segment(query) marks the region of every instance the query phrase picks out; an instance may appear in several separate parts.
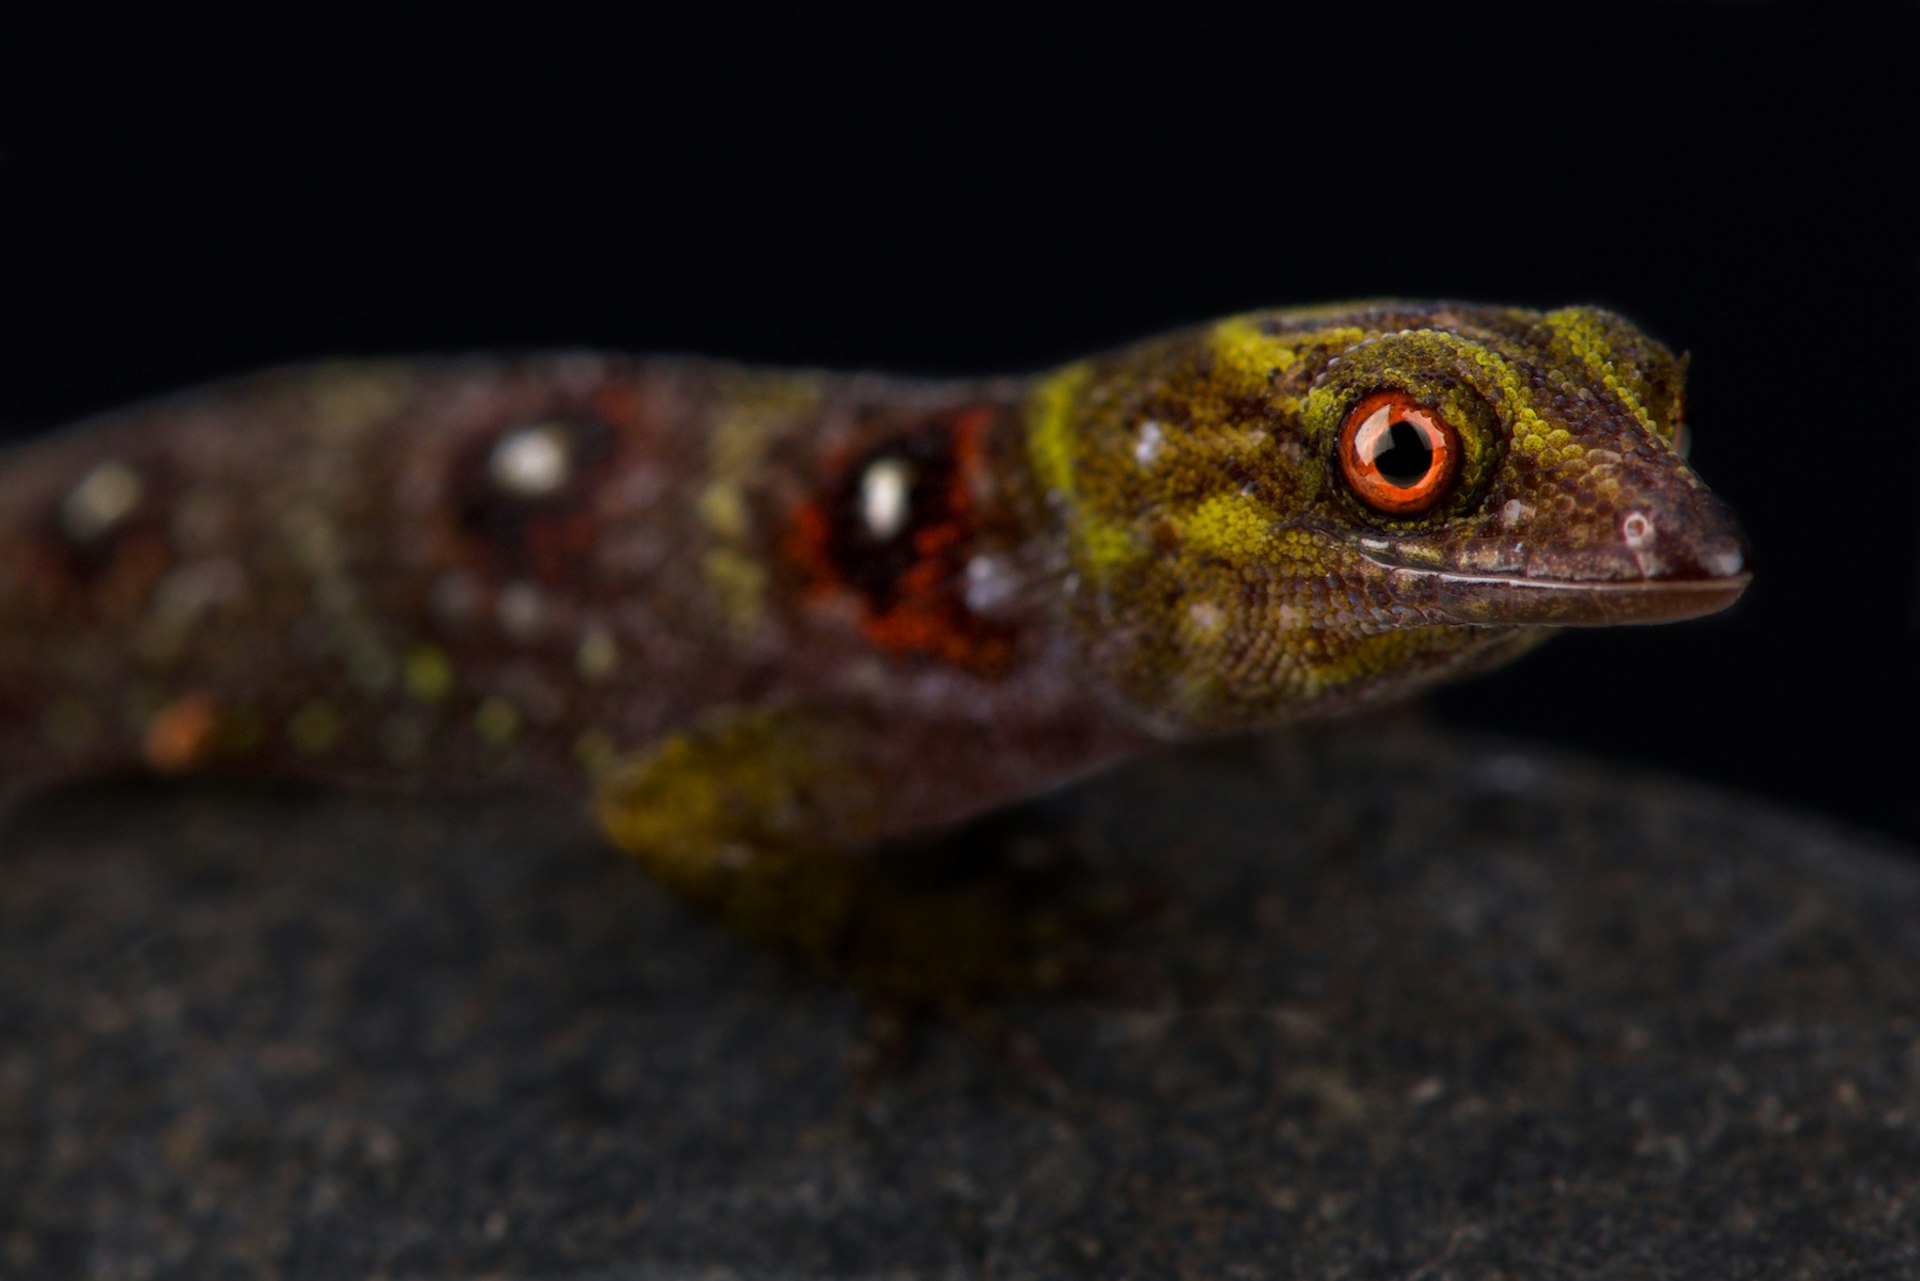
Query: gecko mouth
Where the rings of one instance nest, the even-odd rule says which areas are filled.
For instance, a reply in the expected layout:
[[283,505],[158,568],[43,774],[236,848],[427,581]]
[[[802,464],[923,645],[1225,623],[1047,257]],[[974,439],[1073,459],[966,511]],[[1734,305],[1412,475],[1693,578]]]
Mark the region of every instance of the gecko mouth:
[[1744,572],[1714,577],[1587,581],[1474,573],[1395,563],[1363,551],[1365,558],[1383,572],[1384,584],[1397,602],[1432,614],[1436,621],[1467,626],[1545,625],[1567,627],[1676,622],[1712,614],[1731,606],[1747,588],[1752,573]]

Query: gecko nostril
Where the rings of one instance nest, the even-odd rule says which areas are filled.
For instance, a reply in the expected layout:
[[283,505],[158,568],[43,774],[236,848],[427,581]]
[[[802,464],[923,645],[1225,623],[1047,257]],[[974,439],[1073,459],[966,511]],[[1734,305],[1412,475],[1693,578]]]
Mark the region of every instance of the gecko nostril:
[[1622,539],[1630,549],[1637,551],[1645,547],[1653,541],[1656,532],[1654,522],[1643,512],[1633,511],[1626,514],[1621,522],[1620,529]]

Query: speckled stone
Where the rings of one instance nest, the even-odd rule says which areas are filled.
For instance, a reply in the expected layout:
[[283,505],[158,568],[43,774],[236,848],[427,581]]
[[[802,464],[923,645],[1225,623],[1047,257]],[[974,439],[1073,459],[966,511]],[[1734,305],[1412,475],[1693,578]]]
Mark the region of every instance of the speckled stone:
[[665,898],[563,807],[510,797],[458,802],[316,790],[97,784],[44,797],[15,820],[0,852],[0,1274],[9,1277],[1342,1277],[1906,1277],[1920,1265],[1920,856],[1763,803],[1528,747],[1402,727],[1168,756],[1048,804],[1040,830],[1084,848],[1094,873],[1165,890],[1166,908],[1111,940],[1134,974],[1088,995],[1025,999],[1001,1011],[1002,1038],[937,1023],[867,1089],[848,1070],[865,1021],[852,995],[734,942]]

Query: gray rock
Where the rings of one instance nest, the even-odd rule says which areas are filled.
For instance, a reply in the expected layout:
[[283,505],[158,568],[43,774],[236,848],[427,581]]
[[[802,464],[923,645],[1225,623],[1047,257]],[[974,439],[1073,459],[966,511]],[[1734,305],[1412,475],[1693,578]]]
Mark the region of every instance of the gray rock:
[[1293,745],[1204,750],[1151,761],[1050,802],[1043,816],[1088,849],[1093,874],[1162,887],[1168,904],[1107,941],[1135,976],[1084,995],[1024,998],[996,1011],[1002,1039],[936,1021],[864,1089],[847,1066],[865,1034],[859,1000],[682,912],[562,807],[509,797],[457,802],[319,790],[97,784],[48,796],[14,822],[0,857],[0,1275],[23,1277],[1551,1277],[1906,1277],[1920,1271],[1920,881],[1910,852],[1763,803],[1513,744],[1376,726]]

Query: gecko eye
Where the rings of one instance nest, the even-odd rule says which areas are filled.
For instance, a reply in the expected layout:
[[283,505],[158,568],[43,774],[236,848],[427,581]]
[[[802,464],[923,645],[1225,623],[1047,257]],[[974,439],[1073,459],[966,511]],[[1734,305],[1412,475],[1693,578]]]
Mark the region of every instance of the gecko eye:
[[1392,515],[1413,515],[1432,509],[1449,493],[1459,470],[1461,447],[1457,433],[1436,413],[1398,391],[1381,391],[1365,397],[1350,410],[1339,432],[1338,449],[1343,474],[1352,491],[1373,510]]

